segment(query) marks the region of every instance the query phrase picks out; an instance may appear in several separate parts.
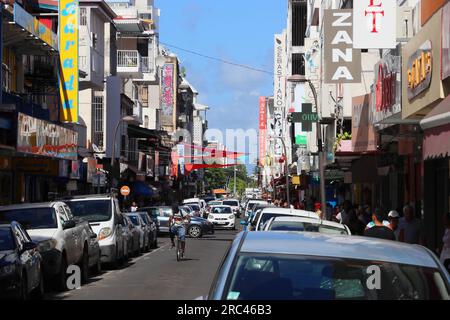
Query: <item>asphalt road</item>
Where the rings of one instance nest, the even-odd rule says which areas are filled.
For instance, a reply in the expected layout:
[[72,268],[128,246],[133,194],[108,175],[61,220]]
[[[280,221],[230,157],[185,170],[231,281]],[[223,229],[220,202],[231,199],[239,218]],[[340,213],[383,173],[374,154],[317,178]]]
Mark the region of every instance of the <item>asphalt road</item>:
[[108,299],[129,300],[151,300],[182,299],[191,300],[208,293],[213,278],[222,259],[235,235],[239,231],[225,230],[216,230],[215,235],[209,235],[199,239],[187,239],[185,259],[177,263],[175,250],[170,248],[170,240],[167,236],[158,238],[158,248],[131,260],[119,269],[103,271],[100,275],[91,278],[89,282],[78,289],[62,293],[50,293],[46,294],[46,299],[99,300]]

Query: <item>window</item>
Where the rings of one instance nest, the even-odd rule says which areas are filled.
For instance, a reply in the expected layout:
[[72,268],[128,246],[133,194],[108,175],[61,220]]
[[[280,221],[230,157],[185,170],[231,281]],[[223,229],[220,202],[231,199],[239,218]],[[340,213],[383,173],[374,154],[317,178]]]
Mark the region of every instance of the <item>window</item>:
[[146,114],[146,116],[144,116],[144,127],[147,128],[149,127],[149,118]]
[[299,53],[295,53],[297,54],[292,54],[292,75],[297,75],[295,74],[301,75],[305,75],[305,70],[304,55]]
[[100,149],[104,147],[104,135],[103,130],[104,132],[103,100],[103,96],[102,92],[94,92],[93,97],[92,109],[94,114],[93,115],[93,124],[94,122],[93,131],[93,143],[97,145]]
[[53,208],[31,208],[27,209],[18,209],[14,210],[0,211],[0,221],[10,222],[12,221],[16,221],[18,222],[27,229],[48,229],[57,227],[56,220],[57,222],[55,212]]
[[80,8],[80,25],[82,26],[86,26],[87,24],[87,9],[85,8]]
[[84,200],[74,201],[76,200],[68,201],[67,203],[71,210],[74,216],[83,218],[91,222],[97,222],[106,221],[110,220],[111,216],[111,202],[108,198],[104,200]]
[[305,3],[292,3],[292,46],[304,46],[304,42],[307,24],[307,8]]

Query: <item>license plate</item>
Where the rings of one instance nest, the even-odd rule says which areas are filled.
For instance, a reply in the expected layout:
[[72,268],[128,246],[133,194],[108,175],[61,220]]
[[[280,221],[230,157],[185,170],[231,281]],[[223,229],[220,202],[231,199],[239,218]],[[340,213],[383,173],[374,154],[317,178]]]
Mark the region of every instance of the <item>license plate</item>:
[[221,225],[226,224],[226,222],[216,222],[216,224],[220,224]]

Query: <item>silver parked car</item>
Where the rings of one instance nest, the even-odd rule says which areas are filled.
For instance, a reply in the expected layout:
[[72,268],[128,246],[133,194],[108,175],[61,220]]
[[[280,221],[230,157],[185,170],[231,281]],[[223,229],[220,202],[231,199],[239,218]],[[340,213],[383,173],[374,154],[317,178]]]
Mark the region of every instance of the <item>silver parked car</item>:
[[128,257],[132,257],[138,255],[140,251],[140,234],[141,234],[137,227],[135,226],[131,220],[126,214],[122,214],[123,216],[123,228],[126,229],[126,233],[124,235],[127,239],[127,251]]
[[432,252],[425,247],[378,239],[343,235],[331,235],[308,232],[262,232],[241,232],[236,236],[215,277],[207,299],[218,300],[302,300],[306,299],[319,300],[405,300],[450,299],[450,275]]
[[140,234],[139,239],[139,253],[146,251],[147,250],[145,249],[149,247],[149,232],[147,228],[146,227],[145,223],[141,217],[137,212],[134,212],[130,213],[126,213]]
[[140,211],[138,212],[145,223],[149,233],[149,243],[147,252],[148,251],[152,248],[156,248],[157,246],[157,224],[150,217],[146,211]]
[[274,217],[268,220],[264,225],[263,230],[266,231],[291,231],[312,232],[316,232],[330,234],[337,234],[350,235],[351,233],[348,227],[345,225],[335,222],[319,219],[314,219],[296,216],[291,217],[287,216],[280,216],[278,217]]

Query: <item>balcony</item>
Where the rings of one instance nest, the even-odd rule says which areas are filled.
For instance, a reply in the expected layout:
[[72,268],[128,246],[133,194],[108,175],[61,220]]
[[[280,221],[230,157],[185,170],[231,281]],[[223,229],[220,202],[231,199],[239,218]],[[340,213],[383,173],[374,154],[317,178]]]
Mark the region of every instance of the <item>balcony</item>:
[[141,62],[141,56],[137,50],[117,50],[117,72],[125,76],[135,77],[140,78],[142,77]]

